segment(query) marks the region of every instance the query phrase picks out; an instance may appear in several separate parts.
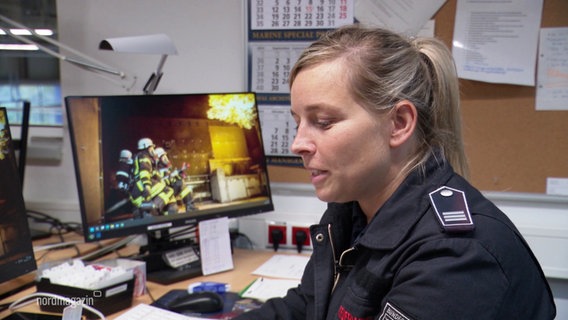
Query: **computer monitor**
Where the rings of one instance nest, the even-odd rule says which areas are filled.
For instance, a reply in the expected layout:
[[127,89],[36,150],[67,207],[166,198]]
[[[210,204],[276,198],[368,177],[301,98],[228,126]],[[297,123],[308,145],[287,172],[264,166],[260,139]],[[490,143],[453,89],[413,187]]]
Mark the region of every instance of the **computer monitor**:
[[[149,239],[163,238],[163,232],[171,227],[194,226],[201,220],[224,217],[234,218],[273,210],[255,94],[251,92],[232,93],[102,96],[70,96],[65,99],[77,180],[85,241],[92,241],[143,233],[149,234]],[[170,162],[164,161],[164,154]]]
[[33,275],[29,275],[37,268],[33,250],[31,237],[27,219],[25,205],[20,184],[20,179],[9,126],[6,108],[0,107],[0,224],[0,298],[16,290],[33,282]]
[[29,127],[31,108],[31,103],[26,100],[12,100],[14,101],[0,102],[0,106],[5,107],[8,115],[8,119],[11,125],[12,130],[16,127],[19,127],[19,135],[14,136],[14,133],[12,132],[12,142],[14,146],[21,185],[23,187],[24,180],[27,150]]

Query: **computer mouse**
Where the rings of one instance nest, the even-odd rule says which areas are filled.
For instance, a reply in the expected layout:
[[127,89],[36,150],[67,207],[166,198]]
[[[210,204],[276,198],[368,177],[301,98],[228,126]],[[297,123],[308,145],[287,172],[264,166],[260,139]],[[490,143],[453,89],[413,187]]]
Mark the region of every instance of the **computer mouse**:
[[186,312],[205,313],[211,313],[221,311],[223,308],[223,298],[217,293],[213,292],[203,291],[204,292],[190,293],[184,294],[177,297],[167,306],[169,310],[180,313]]

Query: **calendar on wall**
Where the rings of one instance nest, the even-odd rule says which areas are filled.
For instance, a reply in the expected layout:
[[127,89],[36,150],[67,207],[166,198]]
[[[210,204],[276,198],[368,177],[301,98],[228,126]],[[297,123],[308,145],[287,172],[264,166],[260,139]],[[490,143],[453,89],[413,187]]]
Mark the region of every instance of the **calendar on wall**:
[[312,29],[316,28],[325,29],[332,29],[344,24],[353,22],[353,8],[352,1],[348,0],[251,0],[250,21],[250,30],[307,29]]
[[249,48],[252,59],[250,60],[252,73],[250,75],[250,88],[257,93],[272,94],[289,94],[288,80],[290,71],[301,53],[307,45],[306,43],[291,43],[283,44],[276,42],[264,42],[262,43],[252,43]]
[[290,114],[290,103],[288,79],[293,66],[304,49],[328,30],[353,23],[354,0],[249,0],[247,9],[248,19],[247,48],[248,86],[250,91],[256,92],[265,150],[269,164],[288,165],[301,165],[301,160],[291,152],[290,148],[296,132],[296,125]]
[[293,135],[295,131],[295,122],[291,115],[289,106],[285,105],[278,106],[259,106],[259,118],[262,119],[262,131],[264,142],[264,147],[266,155],[271,155],[292,156],[290,149],[292,141],[294,137]]

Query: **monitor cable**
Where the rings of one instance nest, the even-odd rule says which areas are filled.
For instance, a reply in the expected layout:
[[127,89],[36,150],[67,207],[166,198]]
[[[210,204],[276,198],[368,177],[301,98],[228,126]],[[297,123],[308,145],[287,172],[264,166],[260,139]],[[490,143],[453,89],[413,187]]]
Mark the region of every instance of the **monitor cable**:
[[138,235],[133,235],[121,239],[111,244],[107,244],[99,249],[90,252],[78,257],[80,259],[83,261],[92,261],[104,256],[126,246],[129,243],[135,239]]
[[49,224],[49,234],[54,235],[58,235],[63,243],[63,235],[67,233],[75,232],[82,235],[81,227],[79,223],[69,222],[63,222],[56,218],[48,214],[39,211],[27,209],[26,212],[29,219],[36,223],[45,224]]

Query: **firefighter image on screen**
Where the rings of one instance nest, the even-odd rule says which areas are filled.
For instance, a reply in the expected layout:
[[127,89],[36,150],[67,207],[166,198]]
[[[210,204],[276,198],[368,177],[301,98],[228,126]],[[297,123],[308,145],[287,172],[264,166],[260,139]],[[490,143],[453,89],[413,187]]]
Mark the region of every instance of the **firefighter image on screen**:
[[184,182],[183,177],[188,166],[184,163],[180,169],[172,169],[172,165],[169,159],[166,151],[163,148],[159,147],[155,149],[157,171],[163,180],[169,187],[173,188],[176,199],[183,203],[186,212],[192,211],[196,209],[193,203],[192,188]]
[[156,156],[154,142],[149,138],[145,137],[138,141],[138,152],[134,158],[133,167],[133,185],[131,189],[131,196],[132,202],[138,209],[138,213],[134,216],[143,217],[149,214],[158,215],[177,214],[177,206],[173,188],[169,187],[157,173],[155,160]]
[[129,149],[124,149],[120,152],[118,168],[116,174],[117,188],[122,191],[127,193],[129,192],[132,178],[132,166],[133,162],[132,157],[132,153]]

